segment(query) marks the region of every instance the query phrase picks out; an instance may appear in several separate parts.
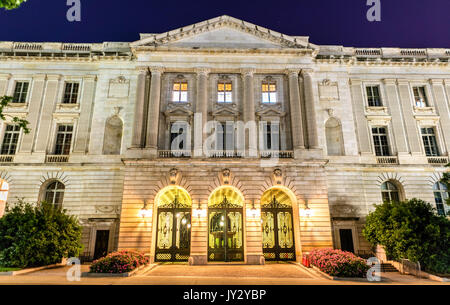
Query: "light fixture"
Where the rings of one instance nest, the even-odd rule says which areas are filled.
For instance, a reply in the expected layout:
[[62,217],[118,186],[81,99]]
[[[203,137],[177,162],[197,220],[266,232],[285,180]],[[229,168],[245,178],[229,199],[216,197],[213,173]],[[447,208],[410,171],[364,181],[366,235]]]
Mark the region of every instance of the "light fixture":
[[307,218],[311,217],[313,213],[311,209],[308,205],[308,201],[306,199],[305,201],[305,208],[303,209],[301,209],[300,213],[302,217],[306,217]]
[[255,203],[256,202],[252,201],[252,205],[250,209],[249,207],[247,210],[248,215],[253,218],[256,218],[260,216],[260,210],[256,208]]
[[138,215],[143,218],[150,218],[152,215],[152,211],[150,208],[149,210],[147,206],[148,204],[146,200],[144,203],[144,204],[143,208],[139,211]]
[[205,217],[206,217],[206,211],[202,209],[200,202],[200,199],[198,202],[197,208],[193,210],[193,216],[198,218]]

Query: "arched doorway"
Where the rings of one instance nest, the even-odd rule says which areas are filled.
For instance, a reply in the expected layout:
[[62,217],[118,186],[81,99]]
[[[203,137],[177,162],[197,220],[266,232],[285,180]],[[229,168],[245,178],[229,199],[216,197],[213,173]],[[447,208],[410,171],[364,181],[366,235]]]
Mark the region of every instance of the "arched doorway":
[[281,189],[274,188],[266,191],[262,196],[261,201],[261,214],[263,249],[265,260],[270,261],[285,261],[293,261],[296,259],[295,248],[293,218],[292,202],[288,194]]
[[208,244],[208,261],[244,261],[243,218],[243,205],[244,201],[242,196],[233,187],[224,187],[218,189],[211,194],[208,204],[208,228],[209,233]]
[[191,230],[191,213],[192,201],[187,191],[179,187],[173,186],[162,192],[157,198],[157,224],[155,256],[155,261],[164,262],[188,261],[190,254]]

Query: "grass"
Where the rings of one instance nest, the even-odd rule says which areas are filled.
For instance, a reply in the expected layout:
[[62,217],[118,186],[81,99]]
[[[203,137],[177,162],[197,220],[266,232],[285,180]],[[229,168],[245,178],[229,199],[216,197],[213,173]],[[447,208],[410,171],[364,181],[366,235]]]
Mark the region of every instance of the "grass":
[[21,270],[21,268],[17,268],[3,267],[0,266],[0,272],[5,272],[16,271]]

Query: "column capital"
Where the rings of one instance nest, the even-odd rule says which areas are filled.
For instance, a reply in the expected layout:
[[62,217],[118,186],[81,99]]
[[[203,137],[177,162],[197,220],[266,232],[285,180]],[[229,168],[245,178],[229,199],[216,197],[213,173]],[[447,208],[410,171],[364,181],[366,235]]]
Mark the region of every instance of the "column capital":
[[450,86],[450,79],[446,79],[445,78],[444,83],[446,86]]
[[145,66],[138,66],[134,69],[140,74],[147,74],[149,70],[149,67]]
[[208,76],[208,74],[209,74],[211,70],[209,68],[205,67],[200,67],[195,70],[198,76]]
[[308,75],[312,75],[310,74],[314,73],[314,70],[310,68],[305,68],[307,69],[302,69],[301,72],[301,74],[305,76]]
[[396,79],[392,79],[386,78],[387,79],[382,79],[382,82],[386,85],[396,85]]
[[47,79],[47,75],[45,74],[36,74],[32,76],[33,80],[40,80],[45,81]]
[[164,71],[164,67],[160,66],[152,66],[147,68],[150,70],[151,75],[161,75]]
[[400,85],[407,85],[409,84],[409,80],[407,79],[397,79],[397,84]]
[[442,85],[444,84],[444,80],[442,79],[429,79],[429,83],[432,85]]
[[50,81],[59,81],[61,79],[61,75],[51,74],[52,75],[47,75],[47,80]]
[[361,85],[362,81],[361,79],[349,79],[350,86],[351,85]]
[[[4,79],[9,80],[11,78],[11,74],[0,74],[0,79],[6,80]],[[45,77],[45,74],[44,75]]]
[[97,81],[97,75],[86,75],[82,77],[84,81]]
[[293,68],[289,68],[285,70],[285,74],[289,76],[294,76],[298,77],[301,70],[302,69]]
[[244,77],[249,76],[253,77],[253,76],[256,71],[256,69],[254,68],[242,68],[240,71],[242,76]]

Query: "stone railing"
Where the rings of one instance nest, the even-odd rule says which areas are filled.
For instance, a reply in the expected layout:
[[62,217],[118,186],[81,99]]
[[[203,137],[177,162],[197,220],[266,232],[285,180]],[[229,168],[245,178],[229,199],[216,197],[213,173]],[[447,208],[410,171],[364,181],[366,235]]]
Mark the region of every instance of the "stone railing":
[[387,156],[383,157],[377,157],[377,164],[398,164],[398,158],[395,156]]
[[229,151],[217,150],[213,150],[215,151],[210,151],[210,157],[213,158],[239,158],[243,157],[244,153],[240,151]]
[[275,158],[286,159],[293,158],[294,156],[294,152],[292,151],[283,151],[267,150],[263,150],[259,152],[260,157],[263,158]]
[[428,163],[431,164],[440,164],[444,165],[448,163],[449,163],[449,158],[444,156],[439,156],[441,157],[427,157]]
[[12,163],[14,160],[14,155],[0,155],[0,163]]
[[173,150],[175,151],[169,150],[159,150],[158,153],[158,157],[161,158],[186,158],[191,157],[192,154],[191,151],[185,150],[177,150],[179,151]]
[[46,163],[67,163],[69,160],[69,155],[47,155],[46,158]]

